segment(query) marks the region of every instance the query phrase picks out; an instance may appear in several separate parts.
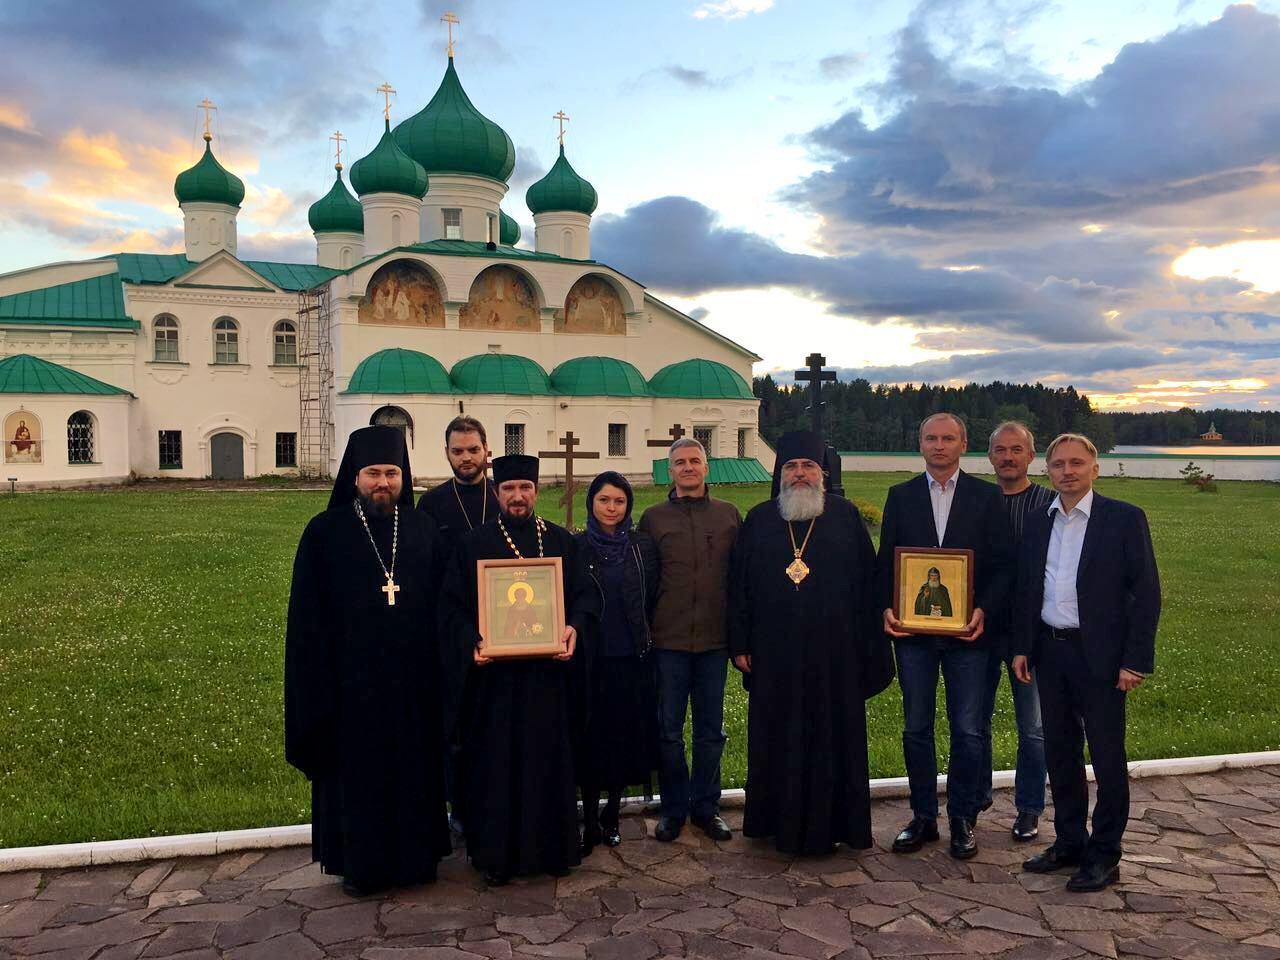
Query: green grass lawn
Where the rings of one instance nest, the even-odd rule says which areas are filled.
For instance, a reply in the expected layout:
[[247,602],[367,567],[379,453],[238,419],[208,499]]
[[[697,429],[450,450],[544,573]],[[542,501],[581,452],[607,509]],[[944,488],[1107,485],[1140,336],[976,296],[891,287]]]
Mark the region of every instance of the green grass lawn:
[[[324,504],[324,494],[298,491],[207,492],[157,488],[0,497],[0,566],[4,603],[0,651],[0,847],[298,823],[310,819],[307,783],[282,760],[282,667],[284,616],[293,553],[304,522]],[[1272,585],[1280,558],[1280,485],[1223,482],[1214,496],[1171,481],[1108,479],[1099,484],[1104,492],[1142,505],[1150,518],[1165,594],[1155,677],[1130,701],[1130,756],[1142,759],[1280,748],[1280,595]],[[900,702],[895,687],[872,701],[869,710],[872,776],[901,775]],[[730,676],[725,785],[741,785],[745,767],[745,700],[735,676]],[[844,478],[850,494],[879,506],[889,486],[907,474],[856,474]],[[1003,692],[996,720],[996,765],[1011,767],[1016,743],[1009,697]],[[767,487],[718,489],[744,509],[767,496]],[[664,491],[641,489],[637,509],[653,504]],[[543,513],[555,518],[558,489],[543,497]]]

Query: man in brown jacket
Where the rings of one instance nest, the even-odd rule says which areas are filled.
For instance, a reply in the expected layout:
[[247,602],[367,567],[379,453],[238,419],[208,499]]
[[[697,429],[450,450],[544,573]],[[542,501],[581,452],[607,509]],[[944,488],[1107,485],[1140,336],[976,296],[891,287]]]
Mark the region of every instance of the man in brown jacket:
[[[666,502],[647,509],[638,527],[656,543],[661,563],[657,601],[652,632],[655,646],[661,750],[660,761],[661,818],[654,836],[665,843],[677,839],[687,818],[714,840],[729,840],[732,834],[720,815],[720,762],[726,737],[722,720],[727,667],[726,606],[729,557],[742,520],[736,506],[710,497],[705,483],[709,467],[704,448],[696,439],[679,439],[669,448],[669,470],[674,484]],[[692,703],[692,778],[686,762],[683,732],[687,704]]]

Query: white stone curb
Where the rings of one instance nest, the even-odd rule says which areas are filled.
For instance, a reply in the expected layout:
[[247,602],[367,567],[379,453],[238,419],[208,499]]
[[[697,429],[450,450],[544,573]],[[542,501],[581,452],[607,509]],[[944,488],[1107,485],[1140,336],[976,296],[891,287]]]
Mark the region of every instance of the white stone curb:
[[[184,857],[207,856],[237,851],[268,849],[308,845],[311,841],[311,825],[302,825],[146,838],[0,849],[0,873],[39,869],[54,869]],[[1270,751],[1200,757],[1135,761],[1128,763],[1131,778],[1206,774],[1228,769],[1280,765],[1280,751]],[[910,792],[907,777],[872,779],[871,796],[879,799],[908,797]],[[993,773],[993,787],[997,789],[1013,787],[1015,771],[1005,770]],[[722,803],[726,806],[741,806],[745,801],[745,790],[733,789],[722,792]],[[945,790],[946,776],[938,776],[938,790]],[[643,803],[645,798],[628,798],[627,803]],[[1089,779],[1093,779],[1092,766],[1086,768]]]

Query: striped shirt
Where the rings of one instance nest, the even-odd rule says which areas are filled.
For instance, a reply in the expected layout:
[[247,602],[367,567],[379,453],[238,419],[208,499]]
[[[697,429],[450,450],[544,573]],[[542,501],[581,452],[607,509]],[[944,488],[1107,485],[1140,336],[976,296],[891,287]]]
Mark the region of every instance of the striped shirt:
[[1002,500],[1009,513],[1011,527],[1015,544],[1021,542],[1025,518],[1030,511],[1045,511],[1056,495],[1054,491],[1033,482],[1029,487],[1015,494],[1004,494]]

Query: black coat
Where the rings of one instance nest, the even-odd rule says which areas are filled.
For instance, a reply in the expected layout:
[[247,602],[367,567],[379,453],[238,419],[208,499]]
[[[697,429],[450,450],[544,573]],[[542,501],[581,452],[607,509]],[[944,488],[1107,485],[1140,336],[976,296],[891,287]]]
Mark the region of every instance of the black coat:
[[[895,547],[970,549],[974,551],[975,577],[974,604],[988,616],[999,615],[1010,601],[1015,552],[1008,514],[997,486],[959,471],[943,542],[938,544],[927,474],[922,474],[890,488],[885,506],[880,538],[878,591],[882,610],[893,607]],[[911,637],[903,639],[945,643],[960,642],[930,637]],[[988,639],[985,632],[976,645],[987,646]]]
[[[1151,537],[1145,513],[1134,505],[1095,494],[1076,577],[1081,638],[1085,659],[1096,679],[1114,682],[1122,666],[1146,675],[1155,670],[1155,638],[1161,607],[1161,591]],[[1053,520],[1047,510],[1027,516],[1019,559],[1018,598],[1015,611],[1014,653],[1027,656],[1035,663],[1041,636],[1040,617],[1044,595],[1044,575]]]
[[[623,592],[627,620],[634,637],[640,638],[641,656],[646,655],[652,646],[651,624],[657,597],[660,563],[656,546],[650,537],[637,531],[632,533],[629,553],[625,561]],[[599,571],[600,562],[585,532],[574,535],[580,554],[603,602],[603,588]]]

